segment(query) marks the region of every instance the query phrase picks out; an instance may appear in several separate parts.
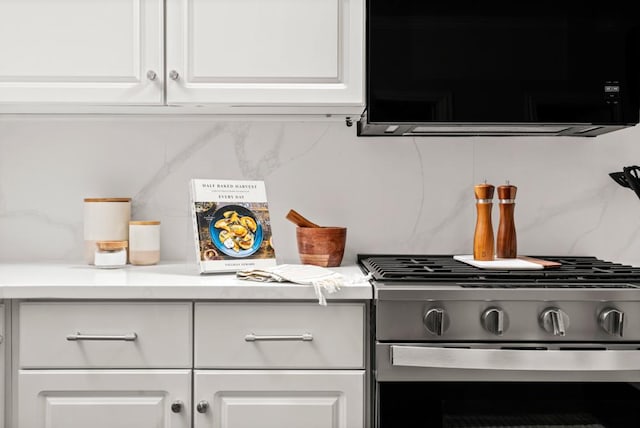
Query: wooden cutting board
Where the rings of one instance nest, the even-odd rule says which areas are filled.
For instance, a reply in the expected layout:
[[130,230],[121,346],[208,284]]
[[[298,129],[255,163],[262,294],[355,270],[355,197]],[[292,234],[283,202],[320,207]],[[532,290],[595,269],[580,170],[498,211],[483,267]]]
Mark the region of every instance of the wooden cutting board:
[[472,266],[484,269],[513,270],[538,270],[552,268],[561,266],[561,263],[544,260],[525,256],[518,256],[517,258],[501,259],[497,259],[490,261],[484,261],[474,260],[473,255],[455,255],[454,259]]

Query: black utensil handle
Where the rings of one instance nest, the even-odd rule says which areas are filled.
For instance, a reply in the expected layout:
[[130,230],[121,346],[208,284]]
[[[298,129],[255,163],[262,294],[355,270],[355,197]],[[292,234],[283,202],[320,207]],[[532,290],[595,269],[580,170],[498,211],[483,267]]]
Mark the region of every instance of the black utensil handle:
[[632,174],[634,178],[638,179],[639,177],[640,179],[640,166],[634,165],[635,166],[624,167],[623,170],[625,170]]
[[635,166],[625,167],[624,166],[623,170],[626,180],[631,188],[636,194],[640,199],[640,174],[639,176],[640,166]]
[[609,173],[609,175],[615,182],[624,187],[629,188],[630,188],[623,171],[619,172],[615,172]]

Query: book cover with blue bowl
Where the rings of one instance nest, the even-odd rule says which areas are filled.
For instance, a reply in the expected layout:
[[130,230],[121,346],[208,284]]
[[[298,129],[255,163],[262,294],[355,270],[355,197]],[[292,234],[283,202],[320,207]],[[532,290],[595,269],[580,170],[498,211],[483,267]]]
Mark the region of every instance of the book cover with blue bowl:
[[276,266],[275,253],[272,243],[271,227],[265,186],[263,181],[236,180],[191,179],[191,205],[196,245],[196,251],[201,273],[230,272]]

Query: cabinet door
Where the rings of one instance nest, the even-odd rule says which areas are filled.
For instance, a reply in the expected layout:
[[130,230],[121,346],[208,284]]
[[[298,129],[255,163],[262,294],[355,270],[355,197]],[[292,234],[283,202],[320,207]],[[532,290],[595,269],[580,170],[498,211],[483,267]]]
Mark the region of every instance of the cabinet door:
[[[196,407],[193,426],[201,428],[363,428],[364,412],[364,371],[232,371],[196,370],[194,376],[194,403]],[[205,410],[202,406],[203,402],[209,405]]]
[[167,81],[167,100],[169,104],[212,103],[226,106],[231,110],[257,111],[266,106],[271,113],[275,110],[297,112],[306,111],[305,107],[320,113],[342,112],[361,113],[363,104],[364,0],[167,0]]
[[[20,427],[75,428],[186,428],[190,427],[191,413],[191,378],[189,370],[150,370],[110,371],[94,370],[90,371],[74,370],[23,370],[19,372],[18,415],[18,423]],[[174,406],[178,401],[183,402],[179,409]]]
[[100,104],[157,104],[163,102],[163,0],[1,0],[0,6],[0,103],[77,103]]

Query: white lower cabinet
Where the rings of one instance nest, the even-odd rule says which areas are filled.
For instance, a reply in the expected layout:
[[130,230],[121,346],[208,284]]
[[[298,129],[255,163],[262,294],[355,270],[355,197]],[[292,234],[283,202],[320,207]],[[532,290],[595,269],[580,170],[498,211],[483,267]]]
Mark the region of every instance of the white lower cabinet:
[[17,400],[15,411],[15,427],[26,428],[191,428],[192,360],[192,302],[137,302],[90,301],[42,302],[22,302],[18,307],[17,390],[12,391]]
[[201,428],[353,428],[364,426],[363,418],[364,414],[363,402],[365,378],[364,371],[358,370],[270,370],[194,370],[194,402],[196,409],[194,420],[194,427]]
[[315,302],[200,302],[30,301],[11,306],[19,312],[13,316],[12,330],[18,342],[15,354],[12,426],[25,428],[365,428],[366,407],[365,332],[366,308],[364,303],[335,303],[323,308]]
[[314,302],[204,302],[195,304],[194,313],[194,428],[363,428],[365,424],[365,364],[364,360],[365,306],[361,303],[336,303],[323,307]]
[[22,370],[19,374],[18,411],[19,426],[23,428],[116,428],[189,428],[191,424],[191,370]]

